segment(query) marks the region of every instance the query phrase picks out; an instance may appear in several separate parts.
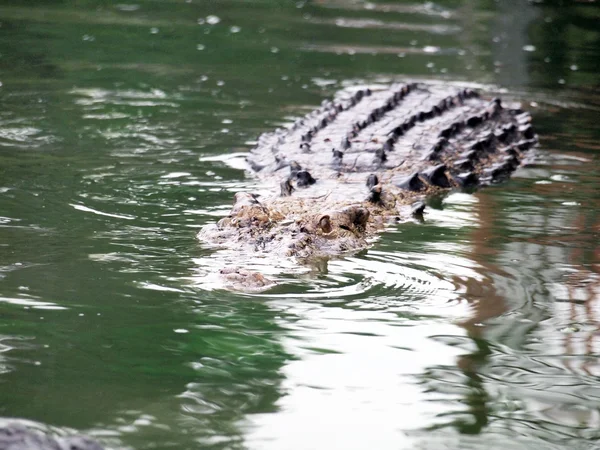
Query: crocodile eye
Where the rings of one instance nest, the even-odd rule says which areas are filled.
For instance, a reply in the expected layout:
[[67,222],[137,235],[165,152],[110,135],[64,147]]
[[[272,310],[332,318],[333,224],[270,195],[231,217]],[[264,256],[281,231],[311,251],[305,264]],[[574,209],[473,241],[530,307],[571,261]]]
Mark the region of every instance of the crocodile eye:
[[319,220],[318,225],[324,233],[328,234],[332,231],[332,227],[329,215],[323,215]]

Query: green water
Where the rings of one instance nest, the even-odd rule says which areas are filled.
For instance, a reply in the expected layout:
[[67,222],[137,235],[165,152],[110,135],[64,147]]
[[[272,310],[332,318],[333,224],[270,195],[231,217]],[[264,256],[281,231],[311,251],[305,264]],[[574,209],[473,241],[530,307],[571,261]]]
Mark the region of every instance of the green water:
[[[112,448],[245,449],[600,449],[599,321],[600,283],[600,26],[600,10],[595,2],[451,0],[435,3],[336,1],[149,0],[121,3],[106,0],[0,1],[0,417],[17,417],[56,433],[87,432]],[[302,115],[345,85],[386,82],[408,78],[462,81],[522,102],[532,112],[541,145],[510,182],[474,194],[452,194],[428,213],[424,224],[405,224],[385,234],[367,252],[333,261],[318,270],[295,265],[272,268],[266,260],[256,264],[275,273],[282,285],[256,296],[211,289],[205,279],[219,263],[219,253],[200,246],[194,235],[200,227],[227,213],[234,192],[253,187],[242,169],[243,157],[259,134]]]

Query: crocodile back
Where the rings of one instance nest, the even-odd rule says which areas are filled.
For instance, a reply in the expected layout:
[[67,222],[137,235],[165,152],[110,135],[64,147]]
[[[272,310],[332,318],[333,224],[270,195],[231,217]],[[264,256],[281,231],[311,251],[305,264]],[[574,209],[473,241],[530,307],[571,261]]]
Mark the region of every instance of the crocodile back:
[[[364,185],[369,174],[378,173],[380,179],[392,180],[395,185],[401,185],[410,176],[416,174],[423,185],[437,181],[446,184],[441,177],[428,178],[427,170],[436,168],[450,179],[447,187],[453,183],[460,184],[468,178],[480,184],[487,184],[507,175],[520,164],[521,152],[536,142],[530,115],[517,108],[505,108],[499,99],[483,99],[474,90],[457,87],[409,83],[393,85],[386,89],[343,90],[333,99],[286,128],[263,134],[249,157],[250,164],[257,176],[264,179],[287,178],[301,188],[310,188],[309,193],[302,194],[302,190],[296,195],[314,195],[320,191],[335,191],[335,185]],[[301,178],[306,171],[315,182],[304,183]]]

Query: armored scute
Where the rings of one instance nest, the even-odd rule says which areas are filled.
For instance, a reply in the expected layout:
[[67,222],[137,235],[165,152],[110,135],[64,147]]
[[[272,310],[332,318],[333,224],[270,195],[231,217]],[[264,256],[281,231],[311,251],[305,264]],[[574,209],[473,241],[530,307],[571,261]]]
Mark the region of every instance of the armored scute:
[[[424,210],[424,197],[453,189],[473,188],[506,179],[522,163],[524,152],[538,141],[531,124],[531,116],[517,108],[504,108],[499,98],[483,99],[474,90],[456,87],[410,83],[394,85],[386,89],[343,90],[335,98],[287,128],[262,135],[248,157],[248,163],[254,175],[272,187],[272,194],[260,196],[252,193],[236,193],[231,213],[216,224],[207,226],[198,234],[199,240],[228,247],[301,258],[337,255],[366,247],[369,239],[388,222],[401,221]],[[226,274],[244,278],[249,275],[229,268]]]

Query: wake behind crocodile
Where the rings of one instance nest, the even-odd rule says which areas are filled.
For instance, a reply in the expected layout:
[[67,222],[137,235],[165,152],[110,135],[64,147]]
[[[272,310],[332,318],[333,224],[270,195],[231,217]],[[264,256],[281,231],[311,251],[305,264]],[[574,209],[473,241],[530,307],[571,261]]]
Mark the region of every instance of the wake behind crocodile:
[[504,105],[499,98],[488,98],[469,88],[418,83],[403,83],[383,88],[345,89],[310,113],[286,127],[261,135],[247,159],[251,175],[272,188],[266,193],[239,192],[234,195],[234,204],[228,216],[202,229],[197,235],[201,242],[232,250],[230,256],[219,272],[225,287],[244,290],[263,290],[275,283],[262,274],[251,269],[253,258],[276,257],[305,263],[365,249],[386,226],[422,216],[426,198],[456,190],[469,190],[505,180],[523,161],[525,152],[538,142],[529,115],[516,104]]

